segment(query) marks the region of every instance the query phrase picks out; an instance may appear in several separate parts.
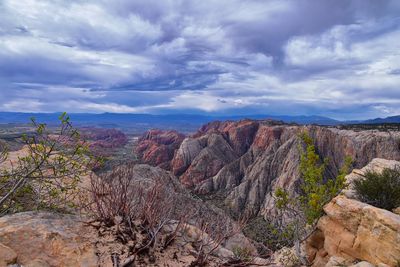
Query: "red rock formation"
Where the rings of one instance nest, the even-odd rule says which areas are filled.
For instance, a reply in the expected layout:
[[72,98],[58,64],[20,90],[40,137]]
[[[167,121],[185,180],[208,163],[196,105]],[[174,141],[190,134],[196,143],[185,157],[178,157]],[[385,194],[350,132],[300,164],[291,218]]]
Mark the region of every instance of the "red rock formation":
[[[199,152],[198,150],[194,151],[189,150],[188,154],[193,156],[190,159],[190,165],[180,177],[181,182],[188,187],[192,187],[199,183],[212,177],[218,173],[220,169],[237,157],[235,152],[228,143],[221,135],[214,133],[201,137],[200,143],[206,142],[205,146]],[[176,174],[178,170],[184,170],[174,159],[172,168]],[[184,154],[183,150],[179,149],[176,154],[178,161],[181,162]]]
[[296,186],[299,176],[298,172],[300,153],[298,147],[302,144],[298,134],[306,130],[314,140],[317,151],[321,157],[330,159],[326,176],[335,177],[344,160],[345,156],[350,155],[354,160],[354,167],[359,168],[363,166],[375,157],[400,160],[400,132],[355,131],[316,126],[302,126],[284,125],[278,122],[267,121],[243,120],[239,121],[211,122],[201,127],[197,133],[181,142],[183,138],[175,132],[150,131],[141,139],[137,150],[145,162],[172,170],[173,174],[179,177],[181,183],[199,193],[205,194],[222,191],[228,194],[224,203],[237,213],[247,210],[255,214],[260,214],[267,217],[274,208],[274,201],[270,194],[278,187],[284,187],[295,193]]
[[253,149],[260,150],[264,150],[266,149],[277,140],[279,140],[282,134],[285,129],[285,126],[279,127],[270,127],[264,125],[260,127],[255,136],[254,141],[252,145]]
[[111,154],[112,150],[118,148],[122,147],[127,144],[128,140],[127,136],[122,132],[118,130],[114,129],[92,128],[81,128],[80,131],[83,139],[87,141],[91,150],[97,155],[104,156],[108,156]]
[[235,212],[241,212],[245,210],[267,216],[274,207],[274,202],[270,194],[278,187],[285,187],[290,191],[294,192],[299,175],[298,171],[300,154],[298,147],[302,144],[298,134],[306,130],[314,140],[317,151],[321,157],[331,159],[326,174],[331,177],[335,177],[346,156],[351,155],[354,160],[354,167],[362,167],[373,158],[378,157],[390,159],[400,159],[400,133],[396,132],[392,133],[375,131],[362,131],[358,132],[318,126],[294,126],[268,121],[243,120],[239,121],[213,122],[205,125],[192,137],[185,139],[172,160],[172,169],[174,174],[180,177],[182,183],[198,192],[203,194],[221,191],[228,192],[226,203]]
[[170,162],[172,159],[176,150],[178,149],[184,139],[185,136],[175,131],[149,130],[139,139],[138,144],[136,148],[136,152],[141,160],[145,163],[149,164],[153,166],[159,166],[165,169],[170,169]]
[[187,186],[192,187],[216,175],[223,167],[244,154],[249,148],[253,142],[253,140],[259,126],[259,122],[251,120],[243,120],[241,121],[212,122],[201,127],[199,131],[181,145],[172,162],[172,169],[175,175],[181,175],[181,182]]

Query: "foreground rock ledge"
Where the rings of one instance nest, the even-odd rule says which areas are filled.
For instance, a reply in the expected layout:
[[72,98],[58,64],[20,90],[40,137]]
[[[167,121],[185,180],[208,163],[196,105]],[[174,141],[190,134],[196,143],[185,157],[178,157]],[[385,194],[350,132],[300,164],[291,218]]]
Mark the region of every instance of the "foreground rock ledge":
[[[342,195],[336,197],[324,207],[326,215],[319,220],[317,230],[308,240],[306,246],[306,250],[310,262],[312,262],[314,267],[327,266],[338,266],[330,264],[333,258],[342,260],[341,265],[346,266],[345,262],[366,261],[374,265],[385,266],[384,264],[391,266],[398,266],[400,259],[400,215],[361,202],[357,200],[350,183],[350,189],[345,191]],[[380,171],[384,168],[392,168],[400,163],[400,162],[381,159],[375,159],[362,170],[355,170],[345,178],[350,182],[360,178],[363,173],[368,170]]]
[[77,216],[38,212],[25,212],[0,218],[0,255],[9,255],[9,261],[0,259],[0,267],[15,263],[25,266],[80,266],[85,267],[98,266],[98,260],[95,247],[90,241],[96,236],[92,229],[83,225]]

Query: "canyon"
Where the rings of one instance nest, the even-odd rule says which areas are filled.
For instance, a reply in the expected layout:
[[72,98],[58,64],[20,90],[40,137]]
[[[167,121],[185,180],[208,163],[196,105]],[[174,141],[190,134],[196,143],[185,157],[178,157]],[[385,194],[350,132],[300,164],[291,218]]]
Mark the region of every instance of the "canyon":
[[[307,126],[302,126],[269,120],[243,120],[241,121],[218,121],[209,123],[203,126],[195,133],[184,138],[176,132],[154,131],[145,134],[139,141],[138,150],[144,162],[161,167],[172,172],[186,188],[200,195],[217,195],[223,198],[224,208],[237,215],[244,214],[260,215],[266,218],[274,212],[274,200],[271,194],[280,186],[295,194],[298,189],[296,185],[299,179],[299,166],[301,139],[299,135],[303,132],[307,132],[314,141],[317,152],[321,158],[329,159],[325,177],[330,178],[335,178],[347,155],[353,159],[353,168],[362,168],[375,158],[400,160],[400,132],[372,130],[360,131],[346,130],[337,128],[311,125]],[[173,141],[165,139],[165,136],[174,136]],[[157,160],[153,157],[156,150]]]
[[[123,165],[132,181],[150,188],[157,184],[170,192],[177,200],[174,204],[178,210],[195,214],[207,224],[213,225],[222,222],[231,225],[235,224],[235,219],[242,216],[273,218],[277,211],[273,194],[278,187],[286,188],[292,197],[299,193],[300,176],[299,171],[300,158],[304,144],[300,135],[306,131],[311,138],[320,158],[329,159],[324,177],[334,180],[348,155],[353,159],[353,171],[345,178],[350,186],[324,207],[324,216],[319,219],[316,229],[302,245],[302,249],[312,267],[335,266],[395,266],[400,258],[400,216],[397,211],[386,211],[361,202],[354,193],[352,182],[362,177],[367,170],[380,171],[385,168],[400,166],[400,132],[396,131],[341,129],[337,127],[310,125],[303,126],[270,120],[243,120],[239,121],[216,121],[204,125],[193,134],[187,135],[174,130],[149,130],[138,139],[134,151],[139,161]],[[119,231],[116,225],[106,231],[97,224],[93,226],[82,216],[44,212],[24,212],[0,217],[0,266],[63,266],[115,266],[110,255],[118,255],[122,258],[129,258],[132,243],[121,243],[111,231]],[[196,236],[204,236],[202,230],[196,226],[197,220],[193,218],[187,222],[183,236],[179,236],[168,249],[155,250],[153,255],[137,259],[137,266],[189,266],[196,260]],[[222,242],[209,259],[209,266],[236,266],[226,264],[236,257],[235,248],[246,248],[255,257],[252,262],[260,266],[292,266],[281,262],[292,248],[282,248],[264,259],[260,257],[258,245],[239,231]],[[87,130],[85,134],[90,137],[91,143],[107,151],[126,143],[126,137],[116,130],[97,130],[93,132]],[[173,223],[162,228],[162,241],[172,233],[178,222],[176,216]],[[90,177],[83,177],[82,186],[83,193],[90,187]],[[15,160],[24,153],[24,149],[10,153],[10,160]]]

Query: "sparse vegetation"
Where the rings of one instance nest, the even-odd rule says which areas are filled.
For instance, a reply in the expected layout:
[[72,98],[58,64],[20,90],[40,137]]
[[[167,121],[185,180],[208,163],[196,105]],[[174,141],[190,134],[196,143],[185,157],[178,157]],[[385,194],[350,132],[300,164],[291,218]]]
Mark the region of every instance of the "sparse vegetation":
[[364,179],[354,181],[354,187],[359,198],[364,202],[380,208],[386,209],[390,211],[400,206],[400,167],[392,169],[385,169],[380,173],[370,171],[366,173]]
[[110,235],[114,241],[128,247],[128,252],[110,253],[110,256],[114,258],[115,266],[130,266],[141,261],[144,257],[153,258],[156,253],[160,253],[167,249],[179,236],[181,243],[190,244],[196,251],[192,253],[195,259],[190,266],[206,266],[211,256],[227,239],[240,232],[245,223],[232,224],[222,215],[213,214],[213,218],[209,213],[206,217],[203,210],[192,210],[190,205],[186,205],[184,210],[179,209],[182,205],[181,200],[168,182],[161,179],[151,181],[135,180],[134,175],[134,165],[128,164],[115,168],[110,172],[104,175],[91,177],[90,200],[85,210],[93,220],[89,223],[98,228],[102,235]]
[[234,252],[235,260],[242,262],[251,262],[253,259],[253,254],[250,248],[247,247],[235,246],[232,249],[233,254]]
[[[93,217],[93,221],[100,223],[100,227],[109,232],[118,240],[124,244],[131,244],[129,255],[124,255],[124,259],[119,266],[127,266],[136,260],[140,254],[152,254],[155,249],[159,249],[163,247],[160,237],[160,233],[163,227],[173,223],[173,215],[175,211],[176,203],[175,195],[168,186],[161,179],[152,184],[146,184],[132,179],[133,166],[125,165],[114,169],[107,174],[100,177],[96,176],[91,176],[90,202],[86,209],[89,215]],[[170,234],[169,239],[165,241],[164,246],[169,244],[175,236]],[[177,224],[176,228],[183,226],[181,221]],[[119,263],[121,255],[116,255]],[[174,231],[176,235],[179,229]]]
[[295,246],[297,255],[303,264],[307,264],[306,260],[301,256],[300,247],[300,243],[306,239],[314,230],[318,220],[323,214],[323,207],[345,187],[345,176],[350,170],[352,159],[347,157],[336,179],[325,179],[324,174],[328,159],[322,160],[318,155],[312,139],[307,133],[302,133],[300,137],[305,145],[305,150],[300,148],[302,152],[300,160],[300,173],[301,177],[300,192],[299,196],[292,196],[284,189],[278,188],[274,195],[276,199],[276,206],[278,209],[278,213],[275,219],[279,228],[288,228],[293,229],[293,234],[289,239]]
[[[345,175],[349,173],[352,162],[351,157],[346,157],[343,165],[339,172],[339,175],[334,179],[325,179],[324,175],[329,159],[321,160],[317,153],[311,137],[306,133],[302,133],[301,137],[306,146],[306,150],[302,152],[300,162],[301,187],[301,193],[298,200],[306,218],[308,224],[312,224],[323,215],[323,206],[325,205],[341,191],[345,186]],[[277,203],[281,205],[285,203]]]
[[60,116],[60,126],[57,132],[50,132],[45,124],[38,123],[32,118],[32,124],[35,129],[35,133],[29,136],[24,134],[23,139],[25,146],[24,152],[16,157],[10,158],[6,147],[1,147],[0,168],[0,215],[27,210],[36,210],[41,209],[60,210],[64,211],[74,208],[79,191],[78,185],[82,176],[87,175],[90,168],[95,161],[90,155],[89,150],[85,143],[81,139],[77,130],[71,126],[69,117],[65,113]]
[[[259,216],[250,220],[244,229],[244,234],[253,240],[265,246],[259,248],[262,250],[266,247],[271,250],[274,251],[281,249],[283,247],[292,245],[293,235],[293,228],[288,225],[285,227],[280,227],[278,220],[270,221],[265,220],[263,217]],[[264,251],[258,251],[262,254],[266,253]]]
[[280,266],[289,267],[295,267],[302,266],[300,259],[293,249],[287,248],[289,247],[285,247],[280,250],[280,254],[277,260],[277,262]]
[[194,246],[197,250],[196,260],[191,263],[190,267],[200,267],[205,266],[208,262],[209,258],[227,239],[241,232],[245,225],[247,220],[243,218],[237,223],[231,224],[222,216],[215,215],[213,218],[198,218],[194,225],[200,230],[199,234],[196,239],[192,242]]

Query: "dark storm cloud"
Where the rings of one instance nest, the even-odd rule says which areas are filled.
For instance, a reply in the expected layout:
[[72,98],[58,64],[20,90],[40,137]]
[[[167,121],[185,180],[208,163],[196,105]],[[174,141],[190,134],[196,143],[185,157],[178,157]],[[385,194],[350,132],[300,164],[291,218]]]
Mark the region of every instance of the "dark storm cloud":
[[353,1],[322,0],[225,0],[213,1],[149,0],[145,1],[113,0],[63,1],[5,0],[0,3],[0,110],[41,111],[64,110],[82,112],[185,112],[200,111],[218,113],[316,114],[344,118],[378,116],[400,113],[399,77],[400,61],[400,1],[357,0]]

